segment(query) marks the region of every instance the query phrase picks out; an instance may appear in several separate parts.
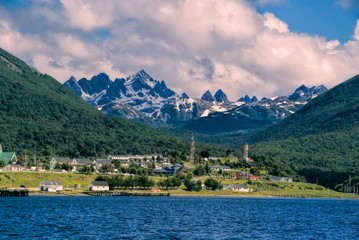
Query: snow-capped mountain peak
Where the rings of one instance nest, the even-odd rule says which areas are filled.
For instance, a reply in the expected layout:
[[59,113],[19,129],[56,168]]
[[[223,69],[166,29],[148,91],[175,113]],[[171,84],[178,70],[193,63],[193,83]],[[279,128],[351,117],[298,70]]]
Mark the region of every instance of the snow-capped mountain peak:
[[214,98],[217,102],[228,102],[228,99],[226,94],[220,89],[215,93]]
[[211,102],[215,101],[215,100],[210,91],[208,90],[202,95],[201,99],[205,101]]

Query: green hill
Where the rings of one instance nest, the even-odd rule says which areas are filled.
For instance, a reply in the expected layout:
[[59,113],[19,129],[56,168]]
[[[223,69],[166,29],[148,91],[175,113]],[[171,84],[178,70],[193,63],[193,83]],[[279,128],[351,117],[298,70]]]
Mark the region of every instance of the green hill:
[[[189,152],[190,144],[186,141],[162,133],[154,129],[137,124],[127,120],[106,116],[84,101],[69,89],[61,84],[51,77],[40,73],[28,66],[23,62],[0,48],[0,141],[3,145],[4,151],[13,151],[22,152],[24,148],[40,155],[101,156],[108,154],[142,154],[159,153],[175,150]],[[224,147],[204,145],[200,145],[199,149],[203,148],[210,149],[212,155],[223,155],[225,151]]]
[[319,181],[322,184],[332,186],[344,180],[351,174],[359,173],[359,141],[358,137],[359,133],[359,74],[314,99],[288,118],[277,124],[263,131],[252,136],[250,141],[258,143],[251,147],[252,152],[256,152],[274,157],[288,164],[300,174],[306,176],[307,179],[313,182]]

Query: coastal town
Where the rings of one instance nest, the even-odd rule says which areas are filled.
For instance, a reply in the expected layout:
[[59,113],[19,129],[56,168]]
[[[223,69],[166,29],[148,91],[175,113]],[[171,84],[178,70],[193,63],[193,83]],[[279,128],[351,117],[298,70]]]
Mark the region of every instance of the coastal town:
[[[187,180],[187,189],[198,191],[203,190],[223,190],[237,192],[250,193],[254,190],[245,182],[261,181],[284,182],[290,183],[294,180],[289,177],[276,176],[270,175],[265,171],[259,171],[257,163],[248,156],[248,144],[244,144],[240,145],[238,156],[230,155],[223,157],[211,157],[205,152],[199,155],[195,154],[194,141],[192,137],[191,152],[190,156],[166,155],[109,155],[105,158],[94,159],[94,158],[51,157],[47,165],[43,163],[35,161],[31,162],[26,157],[22,157],[23,161],[19,161],[18,157],[15,152],[4,152],[0,144],[0,155],[1,173],[17,172],[18,173],[34,173],[38,172],[58,174],[86,174],[109,177],[120,176],[126,178],[132,178],[140,176],[157,179],[167,179],[167,184],[165,180],[154,181],[150,179],[148,186],[142,186],[139,184],[117,185],[123,189],[138,187],[158,191],[175,187],[179,187],[182,183],[169,183],[168,179],[182,179],[185,186]],[[79,189],[96,192],[107,192],[117,187],[107,181],[101,180],[88,182],[87,186],[82,186],[78,183],[70,186],[58,180],[50,179],[44,179],[39,183],[37,191],[43,191],[57,193]],[[229,184],[224,184],[226,179],[233,181]],[[15,186],[16,187],[26,188],[26,185]],[[197,187],[188,187],[196,184],[200,186]],[[214,181],[218,186],[212,187]]]

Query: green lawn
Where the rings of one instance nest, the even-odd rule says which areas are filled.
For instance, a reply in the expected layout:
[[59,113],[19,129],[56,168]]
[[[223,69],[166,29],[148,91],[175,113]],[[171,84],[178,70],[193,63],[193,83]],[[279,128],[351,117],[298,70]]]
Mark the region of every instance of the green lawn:
[[65,173],[47,173],[31,172],[13,173],[8,172],[4,173],[0,173],[0,187],[20,187],[21,185],[25,185],[30,188],[38,188],[41,181],[46,180],[52,180],[61,181],[65,189],[68,186],[74,188],[74,184],[81,184],[82,188],[86,189],[90,181],[93,181],[97,175],[74,174],[70,173],[69,174]]

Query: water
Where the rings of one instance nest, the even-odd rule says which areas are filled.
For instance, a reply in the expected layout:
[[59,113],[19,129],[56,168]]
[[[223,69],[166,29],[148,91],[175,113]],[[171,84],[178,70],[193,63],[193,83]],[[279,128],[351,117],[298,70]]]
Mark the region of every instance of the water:
[[199,197],[38,197],[14,198],[0,198],[0,238],[5,239],[166,239],[235,239],[248,238],[271,239],[359,239],[359,200],[299,199],[263,199],[241,198]]

